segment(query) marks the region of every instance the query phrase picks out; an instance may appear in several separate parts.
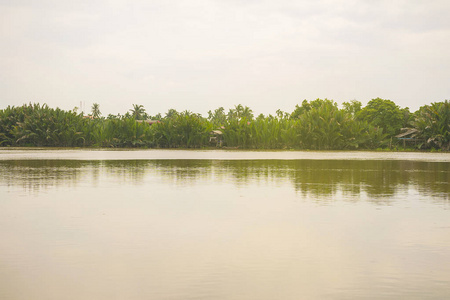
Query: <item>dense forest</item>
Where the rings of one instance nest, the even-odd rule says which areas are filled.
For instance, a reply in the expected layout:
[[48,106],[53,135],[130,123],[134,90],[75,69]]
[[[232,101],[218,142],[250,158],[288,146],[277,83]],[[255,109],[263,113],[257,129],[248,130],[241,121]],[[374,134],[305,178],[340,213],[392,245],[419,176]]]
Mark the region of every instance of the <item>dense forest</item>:
[[309,101],[305,100],[290,113],[277,110],[274,115],[262,115],[254,116],[253,112],[248,106],[238,105],[226,112],[223,107],[208,112],[208,117],[188,111],[179,112],[171,108],[164,116],[160,114],[152,116],[148,114],[143,106],[135,104],[126,114],[102,116],[99,105],[95,103],[89,115],[78,114],[77,109],[69,111],[51,108],[45,105],[29,103],[19,107],[10,106],[0,111],[0,147],[15,146],[60,147],[134,147],[157,148],[194,148],[217,147],[247,149],[294,149],[327,150],[386,149],[401,150],[412,149],[450,151],[450,102],[447,100],[423,106],[415,112],[410,112],[408,108],[401,108],[390,100],[375,98],[363,107],[360,101],[344,102],[341,109],[334,100],[320,99]]

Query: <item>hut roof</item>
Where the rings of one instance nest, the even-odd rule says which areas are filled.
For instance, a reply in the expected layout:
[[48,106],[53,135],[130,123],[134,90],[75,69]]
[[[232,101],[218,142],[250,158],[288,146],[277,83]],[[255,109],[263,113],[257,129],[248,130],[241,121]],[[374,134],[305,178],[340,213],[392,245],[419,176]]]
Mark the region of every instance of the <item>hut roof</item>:
[[395,136],[397,138],[405,138],[409,136],[410,135],[413,135],[409,137],[414,137],[416,136],[412,134],[414,134],[418,132],[418,130],[414,128],[403,128],[401,129],[405,132],[403,132]]

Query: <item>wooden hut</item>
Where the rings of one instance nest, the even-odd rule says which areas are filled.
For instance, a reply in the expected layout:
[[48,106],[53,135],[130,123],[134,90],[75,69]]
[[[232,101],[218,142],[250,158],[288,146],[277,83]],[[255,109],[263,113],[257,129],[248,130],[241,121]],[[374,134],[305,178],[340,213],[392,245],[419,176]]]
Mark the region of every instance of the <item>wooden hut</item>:
[[414,143],[415,146],[420,139],[417,138],[418,132],[418,130],[414,128],[402,128],[402,130],[403,132],[395,136],[397,139],[403,141],[403,147],[406,147],[406,143],[410,143],[410,144]]
[[216,143],[216,147],[222,147],[223,145],[223,135],[222,131],[218,130],[214,130],[210,132],[210,137],[209,142],[212,144]]

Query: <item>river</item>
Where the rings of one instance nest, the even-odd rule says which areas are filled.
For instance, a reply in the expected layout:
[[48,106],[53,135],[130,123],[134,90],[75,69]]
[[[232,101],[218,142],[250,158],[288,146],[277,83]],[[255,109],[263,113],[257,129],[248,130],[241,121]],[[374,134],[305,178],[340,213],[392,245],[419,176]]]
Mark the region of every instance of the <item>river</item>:
[[440,153],[250,151],[110,150],[2,149],[0,156],[0,299],[16,300],[31,299],[332,299],[450,299],[450,153]]

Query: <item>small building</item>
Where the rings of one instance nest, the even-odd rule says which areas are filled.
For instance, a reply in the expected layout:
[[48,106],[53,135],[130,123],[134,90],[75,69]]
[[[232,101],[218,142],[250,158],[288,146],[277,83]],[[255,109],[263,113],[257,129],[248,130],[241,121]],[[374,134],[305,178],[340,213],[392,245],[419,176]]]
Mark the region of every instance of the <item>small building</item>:
[[410,144],[414,143],[415,146],[420,139],[417,138],[419,132],[417,129],[413,128],[403,128],[401,129],[403,132],[395,136],[397,139],[403,141],[403,147],[406,147],[406,143],[410,143]]
[[210,137],[209,142],[213,144],[214,142],[216,145],[216,147],[222,147],[223,145],[223,135],[222,131],[218,130],[214,130],[210,132]]

